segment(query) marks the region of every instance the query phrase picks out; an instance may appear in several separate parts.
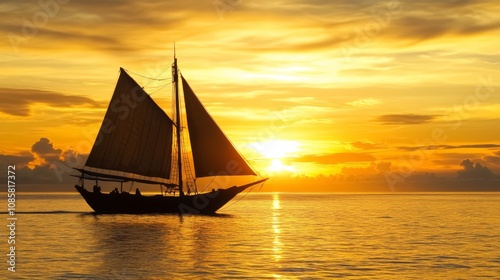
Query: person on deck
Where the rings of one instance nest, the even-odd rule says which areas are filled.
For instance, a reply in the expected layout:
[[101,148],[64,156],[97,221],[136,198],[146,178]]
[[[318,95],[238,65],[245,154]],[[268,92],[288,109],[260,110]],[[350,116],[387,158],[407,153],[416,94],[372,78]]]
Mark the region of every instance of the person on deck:
[[141,196],[141,192],[140,192],[139,188],[136,188],[136,190],[135,194],[139,196]]

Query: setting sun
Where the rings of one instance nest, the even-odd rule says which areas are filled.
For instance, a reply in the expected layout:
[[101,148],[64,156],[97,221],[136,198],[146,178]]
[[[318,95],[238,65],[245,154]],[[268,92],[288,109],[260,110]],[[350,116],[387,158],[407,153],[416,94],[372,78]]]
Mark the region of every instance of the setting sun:
[[264,158],[271,159],[267,166],[266,170],[273,173],[280,172],[297,172],[296,167],[292,165],[287,165],[283,163],[282,159],[290,159],[298,156],[297,153],[300,152],[299,145],[300,147],[300,143],[296,141],[286,140],[271,140],[269,141],[252,143],[250,146],[252,148],[262,155]]
[[274,159],[271,161],[271,165],[270,165],[267,170],[273,172],[280,172],[284,171],[289,172],[295,172],[296,170],[294,166],[290,166],[283,164],[283,162],[279,159]]
[[257,142],[250,144],[250,146],[266,158],[277,159],[288,157],[293,157],[295,153],[299,151],[300,144],[296,141],[286,140],[272,140],[268,141],[262,142]]

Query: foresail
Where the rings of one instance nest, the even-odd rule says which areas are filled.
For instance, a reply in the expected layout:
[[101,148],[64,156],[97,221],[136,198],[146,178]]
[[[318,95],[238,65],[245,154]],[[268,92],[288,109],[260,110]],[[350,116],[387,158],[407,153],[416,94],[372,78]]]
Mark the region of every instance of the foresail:
[[109,170],[120,171],[151,177],[169,179],[171,167],[172,151],[173,122],[153,100],[124,70],[120,68],[120,76],[94,145],[86,162],[86,166]]
[[190,87],[184,77],[182,77],[183,89],[185,100],[186,112],[196,176],[201,177],[220,175],[256,175],[252,169],[234,147],[215,122],[203,106]]

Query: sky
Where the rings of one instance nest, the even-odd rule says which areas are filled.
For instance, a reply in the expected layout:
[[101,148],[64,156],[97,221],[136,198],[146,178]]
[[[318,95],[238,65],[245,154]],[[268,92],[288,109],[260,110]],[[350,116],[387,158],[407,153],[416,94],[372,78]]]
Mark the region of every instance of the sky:
[[21,1],[8,0],[0,2],[0,60],[2,72],[0,78],[0,165],[16,164],[21,182],[32,183],[68,183],[72,167],[81,167],[93,144],[115,86],[120,66],[125,68],[170,115],[171,81],[152,81],[143,77],[169,77],[175,43],[180,70],[205,106],[229,138],[261,175],[271,177],[268,190],[324,191],[357,189],[368,190],[376,184],[383,190],[430,189],[422,184],[443,186],[447,191],[448,185],[499,186],[500,164],[500,4],[495,1],[345,1],[278,1],[215,0],[205,1],[96,1],[57,0]]

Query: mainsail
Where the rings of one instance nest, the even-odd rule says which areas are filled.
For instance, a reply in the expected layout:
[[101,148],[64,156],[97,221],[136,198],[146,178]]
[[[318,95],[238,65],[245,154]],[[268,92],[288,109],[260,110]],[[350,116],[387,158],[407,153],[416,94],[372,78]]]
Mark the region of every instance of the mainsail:
[[256,174],[227,138],[203,106],[183,76],[182,78],[183,90],[184,94],[187,119],[196,177],[203,177],[221,175],[256,175]]
[[97,138],[86,162],[85,166],[116,171],[121,171],[151,177],[170,179],[172,153],[173,122],[166,114],[140,86],[121,68],[118,81]]

